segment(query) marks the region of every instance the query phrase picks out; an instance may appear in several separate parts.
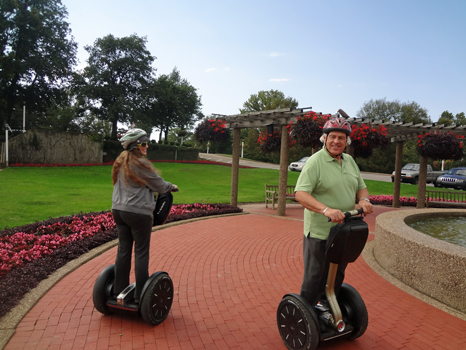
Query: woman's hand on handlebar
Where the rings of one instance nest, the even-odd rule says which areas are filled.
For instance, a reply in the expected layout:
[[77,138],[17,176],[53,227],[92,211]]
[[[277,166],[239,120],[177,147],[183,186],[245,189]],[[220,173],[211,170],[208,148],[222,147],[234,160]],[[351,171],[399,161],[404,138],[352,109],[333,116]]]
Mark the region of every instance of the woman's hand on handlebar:
[[172,185],[175,187],[170,191],[173,192],[178,192],[179,190],[178,186],[176,185]]
[[329,222],[338,223],[342,223],[345,218],[345,216],[343,212],[337,209],[333,209],[329,208],[329,209],[325,211],[324,215],[329,219]]

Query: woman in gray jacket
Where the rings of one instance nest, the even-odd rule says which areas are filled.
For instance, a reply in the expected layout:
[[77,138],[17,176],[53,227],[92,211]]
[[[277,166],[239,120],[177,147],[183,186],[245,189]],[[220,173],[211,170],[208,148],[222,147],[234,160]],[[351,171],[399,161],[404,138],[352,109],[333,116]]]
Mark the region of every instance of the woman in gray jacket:
[[136,286],[134,298],[138,301],[143,287],[149,276],[148,270],[150,241],[153,219],[153,213],[155,206],[154,192],[164,193],[176,190],[177,186],[165,181],[157,173],[154,167],[146,158],[149,139],[145,131],[137,128],[129,130],[120,140],[124,150],[113,164],[112,177],[114,187],[112,198],[112,212],[117,229],[119,241],[117,255],[115,263],[115,278],[113,294],[116,296],[126,288],[129,284],[132,250],[134,241]]

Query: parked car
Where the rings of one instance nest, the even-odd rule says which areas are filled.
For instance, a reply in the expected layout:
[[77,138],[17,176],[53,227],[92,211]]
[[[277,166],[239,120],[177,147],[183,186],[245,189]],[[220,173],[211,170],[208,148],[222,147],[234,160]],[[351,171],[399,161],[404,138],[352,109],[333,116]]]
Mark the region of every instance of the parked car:
[[292,171],[301,171],[303,167],[306,162],[310,157],[303,157],[303,158],[296,162],[292,162],[289,166],[289,170]]
[[[410,183],[414,184],[418,184],[419,178],[419,169],[420,165],[413,163],[408,163],[402,168],[401,173],[401,181]],[[427,164],[427,174],[426,183],[435,183],[438,176],[445,174],[445,171],[433,171],[431,166]],[[392,182],[394,182],[395,172],[393,172],[391,176]]]
[[451,168],[446,174],[438,177],[435,183],[436,187],[442,187],[466,190],[466,167],[460,167],[456,168]]

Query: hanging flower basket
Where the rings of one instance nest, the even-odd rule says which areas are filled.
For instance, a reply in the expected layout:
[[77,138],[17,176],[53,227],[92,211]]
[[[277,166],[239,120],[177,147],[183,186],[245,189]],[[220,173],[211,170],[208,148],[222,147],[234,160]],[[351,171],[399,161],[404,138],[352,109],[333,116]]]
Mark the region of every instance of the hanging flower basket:
[[381,125],[376,127],[372,127],[366,124],[362,124],[360,125],[355,125],[352,127],[351,138],[355,157],[363,158],[367,158],[371,156],[375,148],[385,148],[389,145],[389,141],[387,137],[387,130],[385,126]]
[[330,114],[322,115],[312,111],[307,113],[303,116],[299,116],[296,122],[292,123],[287,127],[292,141],[296,142],[301,145],[305,147],[311,147],[313,148],[321,146],[320,138],[322,135],[322,131],[324,124],[333,116]]
[[194,138],[196,141],[205,143],[210,141],[221,142],[226,142],[230,140],[230,135],[228,131],[225,127],[225,122],[219,119],[206,119],[197,126],[194,132]]
[[281,132],[275,131],[274,130],[271,134],[266,132],[264,133],[260,133],[259,136],[257,143],[261,144],[260,145],[261,153],[266,154],[276,152],[280,152],[281,146]]
[[463,143],[464,135],[457,135],[450,131],[446,133],[437,133],[433,134],[429,133],[418,135],[417,148],[418,153],[422,156],[438,160],[444,159],[459,160],[463,158]]

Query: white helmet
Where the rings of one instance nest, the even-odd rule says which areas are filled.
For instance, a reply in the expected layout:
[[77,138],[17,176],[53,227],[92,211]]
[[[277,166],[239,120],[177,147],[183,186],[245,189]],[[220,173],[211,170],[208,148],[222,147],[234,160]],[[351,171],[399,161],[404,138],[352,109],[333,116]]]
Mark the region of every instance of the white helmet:
[[136,144],[149,141],[149,137],[148,139],[147,134],[144,130],[137,128],[133,129],[131,129],[126,132],[124,136],[120,139],[120,141],[124,149],[129,151],[134,148],[138,146]]

